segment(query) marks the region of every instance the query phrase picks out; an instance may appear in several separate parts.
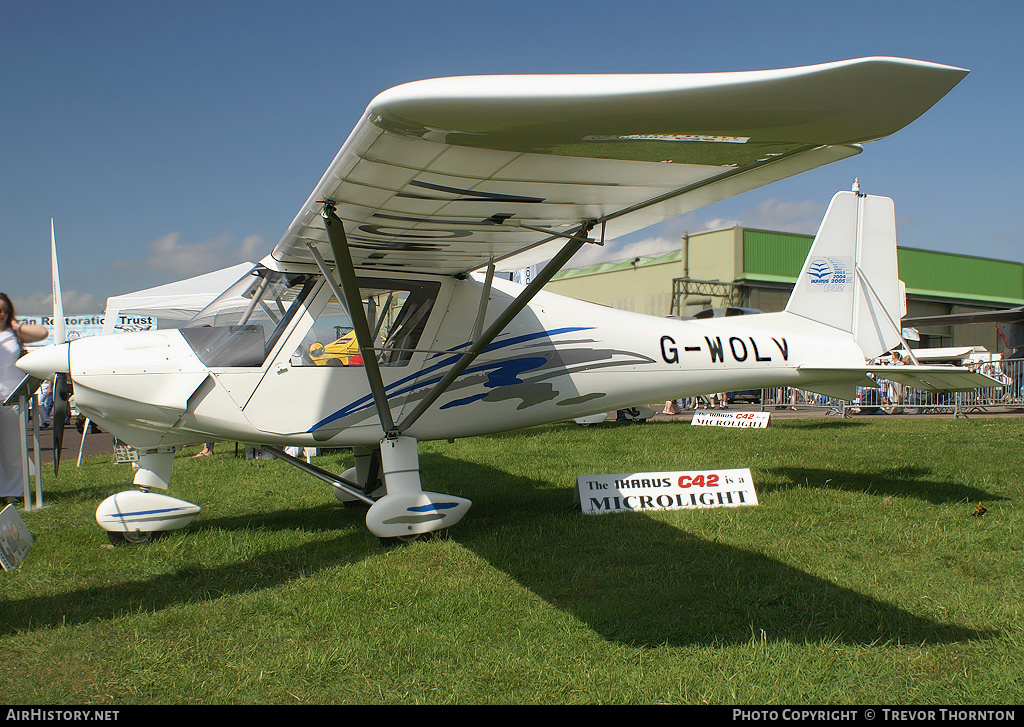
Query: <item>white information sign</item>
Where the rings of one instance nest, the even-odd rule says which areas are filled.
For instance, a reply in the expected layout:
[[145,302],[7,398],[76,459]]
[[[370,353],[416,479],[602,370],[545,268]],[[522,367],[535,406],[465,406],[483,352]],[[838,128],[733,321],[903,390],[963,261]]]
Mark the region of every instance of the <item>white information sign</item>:
[[759,505],[749,469],[728,469],[724,470],[582,475],[577,478],[576,497],[584,514],[601,514],[626,512],[748,506]]
[[708,410],[695,412],[690,425],[750,428],[766,428],[770,423],[770,412],[725,412]]
[[34,539],[15,509],[14,505],[7,505],[0,513],[0,565],[5,570],[12,570],[16,568],[27,554],[34,543]]

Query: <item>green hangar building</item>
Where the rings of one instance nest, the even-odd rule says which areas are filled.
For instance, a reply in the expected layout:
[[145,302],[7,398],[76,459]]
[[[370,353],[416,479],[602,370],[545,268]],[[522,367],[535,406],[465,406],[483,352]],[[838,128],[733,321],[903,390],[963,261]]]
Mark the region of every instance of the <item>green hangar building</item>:
[[[659,316],[690,316],[709,308],[741,307],[768,312],[783,310],[811,246],[814,236],[736,227],[684,234],[679,249],[659,256],[641,257],[562,271],[544,288],[551,292],[615,308]],[[899,278],[906,284],[907,318],[1004,309],[1024,305],[1024,263],[898,247]],[[993,353],[1003,352],[1005,343],[992,323],[919,328],[920,342],[910,342],[914,348],[981,346]]]

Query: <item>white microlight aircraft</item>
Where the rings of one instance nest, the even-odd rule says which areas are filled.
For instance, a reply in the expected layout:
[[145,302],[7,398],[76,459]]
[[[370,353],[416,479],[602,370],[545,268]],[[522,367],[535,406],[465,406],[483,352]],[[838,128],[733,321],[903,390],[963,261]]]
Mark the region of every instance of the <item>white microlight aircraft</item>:
[[[541,288],[580,249],[862,151],[859,144],[887,136],[915,120],[967,75],[964,69],[902,59],[868,58],[786,70],[712,74],[458,77],[414,82],[388,90],[375,98],[273,252],[182,329],[85,338],[29,353],[18,366],[37,377],[69,376],[78,407],[101,427],[140,450],[135,492],[115,494],[100,506],[96,518],[113,539],[133,540],[188,524],[200,508],[150,490],[168,488],[176,447],[216,440],[252,442],[331,484],[340,498],[366,503],[368,529],[382,539],[414,538],[458,523],[470,506],[468,499],[421,490],[417,441],[465,437],[561,421],[648,402],[715,391],[791,386],[852,399],[857,385],[873,385],[866,362],[899,344],[904,299],[897,276],[893,201],[846,191],[833,199],[785,312],[695,321],[675,321],[614,310],[542,292]],[[931,390],[958,390],[994,382],[961,369],[912,365],[884,370],[886,377]],[[354,447],[356,466],[339,477],[282,452],[280,446]],[[494,271],[518,269],[550,260],[527,287],[499,279]]]

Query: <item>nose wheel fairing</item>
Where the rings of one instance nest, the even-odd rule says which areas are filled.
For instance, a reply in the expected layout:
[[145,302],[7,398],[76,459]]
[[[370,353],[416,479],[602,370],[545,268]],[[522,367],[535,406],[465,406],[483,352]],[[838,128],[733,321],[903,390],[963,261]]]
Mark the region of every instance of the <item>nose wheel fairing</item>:
[[98,507],[95,515],[97,523],[106,531],[120,536],[116,540],[130,542],[144,542],[152,534],[182,528],[191,523],[202,509],[198,506],[163,494],[139,491],[124,491],[106,498]]

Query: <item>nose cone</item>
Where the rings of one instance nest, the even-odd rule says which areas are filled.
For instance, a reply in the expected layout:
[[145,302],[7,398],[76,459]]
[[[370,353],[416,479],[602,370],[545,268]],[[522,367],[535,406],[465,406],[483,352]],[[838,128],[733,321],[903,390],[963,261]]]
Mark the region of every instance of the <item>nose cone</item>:
[[70,374],[69,355],[70,343],[64,343],[55,345],[46,346],[32,351],[21,357],[15,364],[24,372],[40,379],[52,379],[56,373]]

